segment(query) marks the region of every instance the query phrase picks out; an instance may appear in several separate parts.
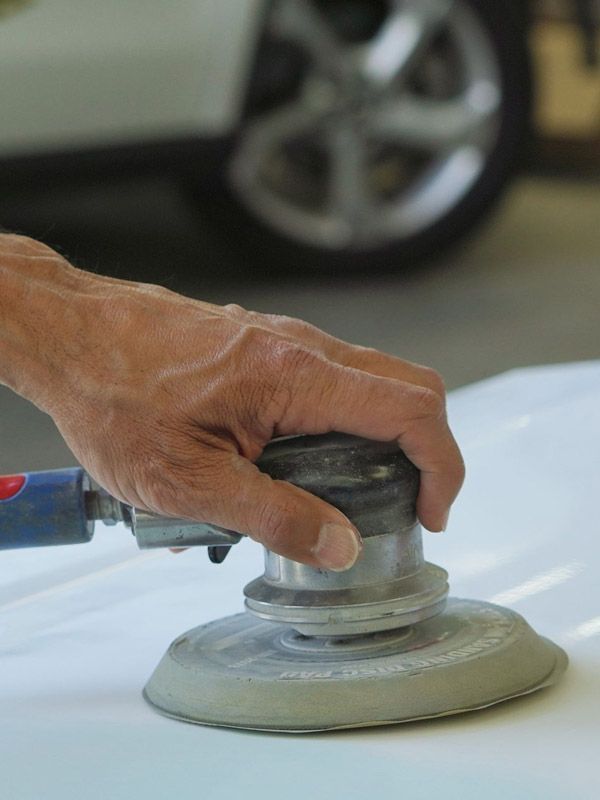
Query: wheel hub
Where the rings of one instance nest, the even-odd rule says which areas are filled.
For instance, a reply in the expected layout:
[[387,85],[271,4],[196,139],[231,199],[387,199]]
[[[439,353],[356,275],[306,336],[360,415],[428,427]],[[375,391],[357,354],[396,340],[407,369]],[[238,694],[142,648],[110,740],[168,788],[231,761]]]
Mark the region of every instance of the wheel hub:
[[[277,107],[249,119],[229,168],[229,182],[242,203],[275,230],[307,245],[336,250],[368,250],[415,235],[440,219],[470,190],[481,173],[497,138],[502,93],[497,59],[486,32],[467,3],[436,0],[420,3],[389,2],[387,15],[366,41],[348,41],[332,15],[323,14],[315,4],[283,0],[274,6],[272,27],[276,35],[302,49],[308,60],[295,95]],[[324,155],[322,168],[315,173],[303,169],[303,160],[294,158],[291,144],[317,145]],[[377,158],[380,152],[394,152],[393,161],[404,164],[401,170]],[[439,35],[443,34],[450,44],[437,54]],[[484,91],[490,101],[482,105],[471,101]],[[439,91],[440,75],[457,75],[454,81],[443,80]],[[373,180],[374,172],[386,172],[385,180]],[[425,69],[431,59],[437,62],[435,69]]]

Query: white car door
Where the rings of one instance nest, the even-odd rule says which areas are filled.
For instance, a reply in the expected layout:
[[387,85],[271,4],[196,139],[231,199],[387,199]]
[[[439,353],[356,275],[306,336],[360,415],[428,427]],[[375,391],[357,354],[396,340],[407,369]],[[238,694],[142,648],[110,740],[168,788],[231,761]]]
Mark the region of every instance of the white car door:
[[235,124],[259,28],[264,0],[179,0],[175,4],[161,0],[34,0],[11,4],[0,20],[0,157],[162,139],[219,135]]

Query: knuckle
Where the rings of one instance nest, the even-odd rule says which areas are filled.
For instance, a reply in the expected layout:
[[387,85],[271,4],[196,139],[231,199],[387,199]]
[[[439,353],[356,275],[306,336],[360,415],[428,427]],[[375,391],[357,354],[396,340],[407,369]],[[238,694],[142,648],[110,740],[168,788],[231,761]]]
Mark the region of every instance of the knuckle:
[[279,371],[282,376],[294,378],[313,371],[317,358],[316,354],[305,347],[294,342],[280,341],[274,346],[273,351],[274,366]]
[[247,313],[245,309],[241,306],[234,303],[230,303],[223,306],[223,308],[229,315],[234,317],[237,319],[245,317]]
[[465,463],[461,453],[457,448],[453,466],[451,472],[456,488],[457,493],[464,481],[466,473]]
[[264,315],[266,321],[271,325],[276,328],[287,328],[293,325],[295,318],[285,315],[269,313]]
[[248,371],[258,379],[270,374],[273,367],[277,367],[276,361],[280,344],[277,337],[260,326],[252,324],[246,321],[239,328],[238,332],[230,341],[224,354],[230,363],[238,364],[244,376],[248,378]]
[[235,303],[231,303],[222,307],[230,319],[252,330],[267,332],[265,325],[265,315],[255,311],[249,310]]
[[290,506],[277,503],[264,504],[258,515],[257,524],[256,538],[260,538],[261,542],[270,549],[278,552],[285,549],[289,542],[291,530],[291,518],[294,510]]
[[443,398],[446,396],[446,389],[444,381],[440,374],[434,369],[427,367],[423,367],[423,381],[425,386]]
[[418,387],[415,391],[415,400],[416,416],[419,417],[441,418],[445,412],[445,405],[443,399],[438,393],[431,389],[426,387]]
[[268,315],[269,324],[281,335],[320,352],[329,349],[337,343],[336,339],[323,331],[316,326],[302,319],[288,316]]
[[304,426],[312,427],[323,414],[324,403],[332,388],[328,386],[327,374],[324,357],[299,344],[281,339],[271,353],[268,368],[265,372],[266,382],[271,388],[268,406],[272,415],[277,418],[278,424],[282,423],[291,431]]
[[291,317],[284,317],[282,320],[282,327],[287,331],[296,337],[301,339],[311,337],[317,332],[317,329],[311,324],[303,320]]
[[283,329],[287,331],[299,331],[312,326],[302,320],[291,316],[278,314],[266,314],[265,318],[275,327]]
[[373,360],[379,360],[387,357],[381,351],[373,347],[358,345],[348,345],[349,349],[352,353],[366,361]]
[[382,361],[383,356],[379,351],[374,348],[357,345],[344,345],[341,355],[341,361],[344,366],[351,366],[358,369],[367,369],[372,365],[377,365]]
[[265,320],[274,331],[281,336],[298,343],[308,346],[320,346],[325,336],[319,329],[310,323],[294,317],[282,315],[274,315],[265,315]]

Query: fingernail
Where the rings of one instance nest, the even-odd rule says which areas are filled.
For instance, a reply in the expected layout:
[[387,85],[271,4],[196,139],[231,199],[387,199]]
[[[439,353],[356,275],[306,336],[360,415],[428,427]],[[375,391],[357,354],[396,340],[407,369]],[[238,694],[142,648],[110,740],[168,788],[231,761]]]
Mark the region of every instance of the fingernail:
[[324,568],[334,571],[345,571],[354,565],[361,551],[361,540],[354,530],[335,523],[326,523],[321,527],[317,544],[313,550],[313,554]]
[[449,511],[447,511],[442,520],[441,532],[445,532],[448,524],[449,516]]

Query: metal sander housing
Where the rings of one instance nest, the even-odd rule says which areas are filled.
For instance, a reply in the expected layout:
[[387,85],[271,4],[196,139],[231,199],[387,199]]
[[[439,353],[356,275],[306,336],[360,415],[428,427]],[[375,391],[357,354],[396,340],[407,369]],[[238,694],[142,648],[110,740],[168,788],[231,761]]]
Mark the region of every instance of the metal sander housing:
[[317,636],[362,634],[401,627],[421,621],[440,612],[444,607],[448,591],[447,572],[424,561],[421,531],[416,518],[415,506],[420,474],[394,443],[369,442],[329,436],[303,437],[280,441],[269,447],[259,465],[273,477],[289,481],[330,502],[343,512],[360,530],[364,545],[362,556],[353,568],[343,573],[315,569],[266,551],[264,575],[245,587],[247,610],[260,618],[289,624],[302,634]]

